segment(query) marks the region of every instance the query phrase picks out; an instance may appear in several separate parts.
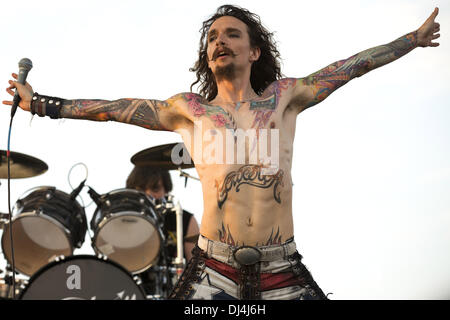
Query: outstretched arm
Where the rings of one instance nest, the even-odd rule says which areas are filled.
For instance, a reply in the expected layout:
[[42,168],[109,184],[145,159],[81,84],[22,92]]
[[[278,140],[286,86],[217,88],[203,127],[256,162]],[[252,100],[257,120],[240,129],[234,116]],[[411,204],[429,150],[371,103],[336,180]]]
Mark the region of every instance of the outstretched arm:
[[114,101],[100,100],[64,100],[62,108],[60,110],[61,118],[84,119],[99,121],[106,121],[111,120],[136,125],[153,130],[165,130],[169,131],[173,130],[171,118],[174,114],[174,107],[164,101],[143,99],[119,99]]
[[436,39],[441,35],[437,34],[440,28],[438,23],[434,21],[438,13],[438,7],[418,30],[405,35],[397,39],[390,43],[372,48],[361,52],[347,59],[338,61],[304,78],[299,79],[296,84],[294,92],[294,100],[297,105],[301,106],[299,112],[324,100],[337,89],[356,77],[360,77],[370,71],[396,60],[417,47],[434,47],[440,45],[437,43],[433,43],[432,40]]
[[[136,125],[153,130],[157,130],[174,131],[185,122],[189,120],[181,114],[178,102],[182,98],[178,95],[165,101],[145,99],[120,99],[111,101],[103,100],[90,100],[86,99],[70,100],[62,100],[59,111],[59,118],[84,119],[98,121],[116,121]],[[33,95],[33,89],[27,82],[24,86],[15,81],[9,80],[10,87],[6,90],[12,97],[14,94],[13,88],[18,90],[21,100],[19,105],[23,110],[30,111],[31,102]],[[12,105],[12,101],[2,101],[7,105]],[[13,74],[13,78],[17,79],[17,74]]]

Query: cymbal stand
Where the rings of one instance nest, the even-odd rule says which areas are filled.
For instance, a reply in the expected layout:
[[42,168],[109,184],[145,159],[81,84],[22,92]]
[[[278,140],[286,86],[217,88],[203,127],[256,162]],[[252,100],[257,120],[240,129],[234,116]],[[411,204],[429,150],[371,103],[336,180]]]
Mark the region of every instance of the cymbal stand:
[[176,206],[175,205],[176,214],[177,246],[177,257],[175,258],[173,263],[176,269],[177,273],[177,279],[179,279],[184,269],[185,265],[184,253],[183,234],[183,211],[181,207],[179,200]]
[[[5,274],[4,281],[8,288],[7,297],[12,299],[17,298],[18,292],[19,294],[19,289],[17,286],[17,281],[14,276],[14,272],[11,267],[10,264],[7,264],[5,270]],[[14,289],[17,292],[13,293]],[[15,285],[14,283],[15,279],[16,281]]]
[[185,187],[187,186],[187,182],[188,178],[192,178],[192,179],[200,181],[200,179],[193,176],[181,170],[180,166],[178,169],[180,176],[180,177],[184,177],[185,179]]

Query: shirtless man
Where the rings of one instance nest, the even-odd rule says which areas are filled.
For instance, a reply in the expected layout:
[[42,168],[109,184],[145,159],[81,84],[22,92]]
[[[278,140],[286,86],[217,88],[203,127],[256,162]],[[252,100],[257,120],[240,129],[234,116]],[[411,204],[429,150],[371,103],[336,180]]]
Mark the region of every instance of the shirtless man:
[[[291,165],[296,116],[304,110],[322,101],[338,88],[355,78],[397,59],[417,47],[435,47],[439,44],[431,41],[439,37],[439,24],[434,21],[438,13],[437,7],[420,28],[389,43],[369,49],[343,60],[338,61],[304,78],[281,78],[278,60],[279,55],[272,41],[272,36],[261,24],[258,16],[244,9],[232,6],[221,6],[210,19],[204,22],[198,61],[194,67],[200,87],[200,95],[192,93],[178,94],[164,101],[139,99],[121,99],[113,101],[95,100],[67,100],[35,94],[29,84],[23,85],[11,80],[7,90],[12,96],[16,87],[21,97],[20,108],[44,116],[102,121],[109,120],[124,122],[155,130],[175,131],[181,135],[193,159],[202,184],[204,208],[198,245],[193,251],[193,256],[170,297],[176,299],[327,299],[301,261],[301,255],[296,251],[293,234]],[[245,163],[227,162],[196,161],[196,142],[191,139],[199,128],[201,132],[226,137],[226,130],[269,129],[278,132],[278,140],[272,141],[278,148],[279,159],[275,159],[275,167],[264,159],[251,163],[247,154]],[[246,140],[248,151],[254,147]],[[4,101],[3,104],[11,105],[13,101]]]

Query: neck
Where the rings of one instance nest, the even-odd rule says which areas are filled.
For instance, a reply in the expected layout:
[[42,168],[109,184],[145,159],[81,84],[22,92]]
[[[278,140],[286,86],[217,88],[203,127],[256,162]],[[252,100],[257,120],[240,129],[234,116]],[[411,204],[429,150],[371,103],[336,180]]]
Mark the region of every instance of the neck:
[[243,78],[245,77],[236,78],[232,80],[224,80],[217,82],[218,94],[212,102],[220,104],[223,103],[234,103],[248,101],[258,96],[253,89],[250,82],[250,76]]

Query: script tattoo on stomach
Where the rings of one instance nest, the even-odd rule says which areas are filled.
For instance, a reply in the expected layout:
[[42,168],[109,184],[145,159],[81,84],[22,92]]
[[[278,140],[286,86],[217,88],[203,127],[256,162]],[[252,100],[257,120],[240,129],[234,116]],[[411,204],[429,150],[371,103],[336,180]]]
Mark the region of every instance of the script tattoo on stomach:
[[281,203],[280,192],[278,189],[279,185],[283,186],[283,178],[284,172],[280,169],[274,175],[263,175],[261,171],[263,167],[259,165],[244,165],[239,170],[230,172],[225,178],[221,186],[216,185],[217,189],[218,206],[221,209],[228,197],[228,194],[234,187],[236,192],[240,192],[240,186],[244,184],[261,188],[269,188],[273,186],[273,195],[275,200],[279,203]]

